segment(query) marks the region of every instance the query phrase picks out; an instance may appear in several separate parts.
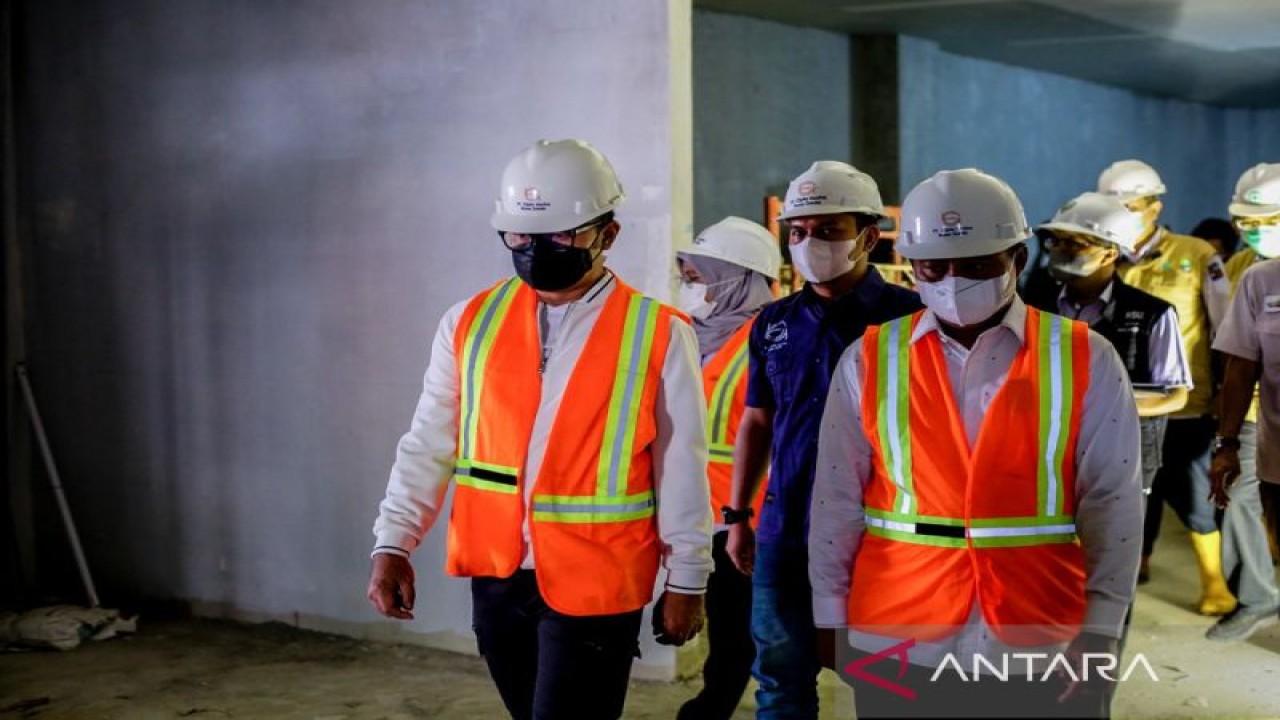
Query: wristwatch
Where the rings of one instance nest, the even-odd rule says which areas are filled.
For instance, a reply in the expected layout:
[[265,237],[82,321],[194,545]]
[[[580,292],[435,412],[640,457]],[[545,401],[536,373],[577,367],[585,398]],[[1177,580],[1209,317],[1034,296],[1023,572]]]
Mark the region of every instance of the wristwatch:
[[722,506],[721,511],[723,524],[727,525],[731,525],[749,521],[754,515],[754,509],[749,507],[742,510],[737,510],[728,506]]
[[1216,454],[1224,449],[1229,449],[1238,450],[1241,445],[1239,438],[1232,436],[1222,436],[1220,435],[1215,437],[1212,453]]

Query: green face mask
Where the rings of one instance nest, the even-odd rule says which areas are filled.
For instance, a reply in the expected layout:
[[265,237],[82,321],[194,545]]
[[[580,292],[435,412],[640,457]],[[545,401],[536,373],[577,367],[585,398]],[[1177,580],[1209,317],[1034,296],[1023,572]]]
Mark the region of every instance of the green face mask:
[[1242,239],[1261,256],[1268,259],[1280,257],[1280,225],[1267,225],[1246,230],[1242,232]]

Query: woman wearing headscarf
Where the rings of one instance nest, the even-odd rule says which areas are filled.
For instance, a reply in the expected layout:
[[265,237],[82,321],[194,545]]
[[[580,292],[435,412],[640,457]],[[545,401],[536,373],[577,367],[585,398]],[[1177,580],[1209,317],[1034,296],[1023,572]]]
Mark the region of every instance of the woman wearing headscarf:
[[[736,709],[750,677],[756,649],[750,631],[752,580],[735,569],[725,550],[729,524],[754,521],[752,513],[729,510],[734,441],[744,408],[747,382],[747,342],[753,320],[762,306],[774,299],[772,284],[778,277],[782,260],[777,239],[765,228],[744,218],[729,216],[698,234],[690,249],[676,253],[682,281],[679,307],[692,318],[703,366],[704,391],[708,402],[709,476],[713,513],[717,519],[713,545],[714,568],[705,597],[708,622],[708,655],[703,668],[704,686],[700,694],[684,704],[677,716],[679,720],[729,718]],[[757,498],[754,509],[758,512],[761,497]]]

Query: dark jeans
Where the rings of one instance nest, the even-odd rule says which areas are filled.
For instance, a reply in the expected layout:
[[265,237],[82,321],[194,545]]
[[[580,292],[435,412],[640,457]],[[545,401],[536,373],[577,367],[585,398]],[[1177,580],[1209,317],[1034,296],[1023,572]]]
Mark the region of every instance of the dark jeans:
[[1150,556],[1159,533],[1164,503],[1168,503],[1185,526],[1194,533],[1207,534],[1217,530],[1214,506],[1208,498],[1210,487],[1208,473],[1213,439],[1216,432],[1216,422],[1211,416],[1192,418],[1169,419],[1162,449],[1162,464],[1156,475],[1147,504],[1143,540],[1143,556]]
[[[1100,684],[1062,704],[1055,700],[1065,689],[1063,682],[1053,677],[1043,682],[1043,672],[1033,673],[1029,682],[1025,670],[1010,672],[1006,681],[984,675],[976,681],[970,667],[963,667],[964,678],[948,666],[934,681],[935,669],[908,664],[904,675],[900,676],[898,660],[890,656],[863,667],[870,674],[887,679],[900,688],[896,692],[861,679],[852,680],[857,720],[873,718],[1096,718],[1104,716],[1101,696],[1107,692]],[[865,652],[851,649],[849,658],[856,660],[868,656]],[[903,696],[904,690],[914,693],[913,697]],[[842,675],[847,683],[851,677]]]
[[638,654],[638,640],[642,611],[603,616],[567,616],[549,608],[539,593],[534,571],[521,570],[509,578],[472,578],[473,623],[480,651],[509,713],[516,720],[573,718],[611,720],[620,717],[624,705],[632,661]]
[[759,543],[756,550],[751,627],[757,651],[753,672],[759,686],[756,695],[758,720],[816,718],[818,713],[817,676],[819,672],[816,629],[813,622],[811,587],[809,582],[807,548],[785,546],[781,544]]
[[731,717],[738,705],[749,680],[756,652],[751,633],[752,580],[738,571],[725,551],[728,531],[715,533],[713,540],[714,571],[709,580],[706,598],[708,654],[702,670],[704,685],[700,693],[681,707],[677,716],[678,720],[714,720]]

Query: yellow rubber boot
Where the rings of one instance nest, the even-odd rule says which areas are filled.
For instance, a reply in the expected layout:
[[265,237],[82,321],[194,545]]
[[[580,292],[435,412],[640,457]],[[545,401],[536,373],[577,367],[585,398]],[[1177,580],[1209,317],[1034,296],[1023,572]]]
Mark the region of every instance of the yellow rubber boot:
[[1227,586],[1221,570],[1221,536],[1218,531],[1205,534],[1191,532],[1190,536],[1197,560],[1202,584],[1202,594],[1197,611],[1204,615],[1215,616],[1228,614],[1236,608],[1237,602]]

